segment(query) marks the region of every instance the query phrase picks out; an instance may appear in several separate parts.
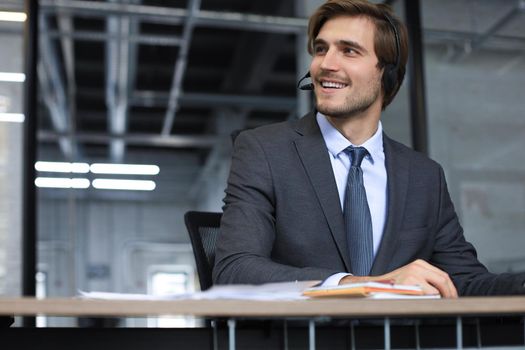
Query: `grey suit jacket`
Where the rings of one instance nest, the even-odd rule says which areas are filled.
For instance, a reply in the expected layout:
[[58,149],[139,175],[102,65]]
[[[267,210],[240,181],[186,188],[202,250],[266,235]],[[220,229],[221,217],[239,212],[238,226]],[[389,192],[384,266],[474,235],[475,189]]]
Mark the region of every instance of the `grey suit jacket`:
[[[299,120],[271,125],[243,132],[236,138],[221,227],[221,233],[217,244],[214,282],[219,284],[232,283],[261,283],[283,281],[323,279],[337,272],[352,272],[348,252],[342,212],[328,152],[314,115],[311,114]],[[475,249],[465,239],[446,186],[443,169],[435,162],[384,135],[384,145],[387,173],[387,218],[383,237],[372,268],[371,275],[384,274],[418,259],[423,259],[447,272],[451,277],[461,295],[523,293],[524,275],[491,275],[477,259]]]

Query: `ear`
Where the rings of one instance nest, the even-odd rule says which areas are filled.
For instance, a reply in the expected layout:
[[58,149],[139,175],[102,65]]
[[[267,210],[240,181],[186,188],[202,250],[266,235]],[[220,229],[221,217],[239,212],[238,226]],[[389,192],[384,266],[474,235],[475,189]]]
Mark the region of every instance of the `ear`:
[[382,83],[383,81],[384,95],[388,95],[393,91],[396,86],[397,82],[397,70],[395,65],[393,64],[386,64],[383,68]]

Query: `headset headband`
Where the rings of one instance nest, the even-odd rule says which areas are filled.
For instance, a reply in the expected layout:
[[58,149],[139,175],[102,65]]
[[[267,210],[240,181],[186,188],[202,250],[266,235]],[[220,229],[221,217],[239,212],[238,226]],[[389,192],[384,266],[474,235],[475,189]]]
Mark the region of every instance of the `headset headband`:
[[389,22],[393,30],[395,38],[396,48],[396,56],[395,67],[396,71],[399,67],[400,63],[400,41],[398,31],[396,26],[394,23],[393,19],[386,13],[384,13],[384,15],[385,19]]

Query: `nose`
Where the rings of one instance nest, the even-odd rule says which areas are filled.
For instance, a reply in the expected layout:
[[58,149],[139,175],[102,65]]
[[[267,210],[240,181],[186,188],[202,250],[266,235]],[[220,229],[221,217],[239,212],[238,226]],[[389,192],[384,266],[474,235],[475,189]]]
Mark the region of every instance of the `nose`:
[[322,60],[320,66],[321,69],[331,71],[337,71],[339,68],[339,64],[338,60],[337,53],[335,50],[329,49],[322,58]]

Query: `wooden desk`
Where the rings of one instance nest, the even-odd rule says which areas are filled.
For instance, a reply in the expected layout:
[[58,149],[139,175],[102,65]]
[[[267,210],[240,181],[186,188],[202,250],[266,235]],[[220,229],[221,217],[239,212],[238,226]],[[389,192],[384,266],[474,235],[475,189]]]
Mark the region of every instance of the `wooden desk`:
[[[363,319],[367,318],[382,319],[384,323],[384,349],[390,349],[390,322],[393,317],[409,318],[428,317],[456,317],[456,345],[459,350],[463,344],[463,331],[462,316],[501,316],[508,315],[521,316],[525,315],[525,295],[517,297],[474,297],[455,299],[427,300],[379,300],[357,299],[323,299],[296,301],[254,301],[232,300],[185,300],[163,301],[134,301],[98,300],[67,298],[54,298],[38,300],[33,298],[0,298],[0,315],[11,315],[22,316],[35,315],[89,317],[135,317],[187,315],[201,317],[215,317],[228,318],[228,343],[230,349],[236,349],[236,319],[253,318],[268,319],[279,318],[283,319],[294,318],[309,319],[308,338],[309,349],[314,349],[316,342],[316,320],[330,318]],[[91,336],[87,337],[78,332],[69,330],[66,336],[85,343],[98,338]],[[114,337],[114,344],[121,344],[121,339],[130,336],[116,333],[120,335]],[[196,349],[190,345],[188,349]]]
[[165,315],[187,315],[205,317],[250,317],[265,318],[302,317],[306,318],[319,317],[357,317],[361,318],[393,316],[397,317],[422,316],[460,316],[505,315],[525,315],[525,296],[514,296],[512,297],[473,297],[454,299],[426,300],[379,300],[357,299],[322,299],[298,301],[254,301],[232,300],[185,300],[163,301],[128,301],[63,298],[38,299],[30,298],[0,298],[0,315],[15,315],[19,316],[34,315],[65,316],[100,316],[133,317]]

